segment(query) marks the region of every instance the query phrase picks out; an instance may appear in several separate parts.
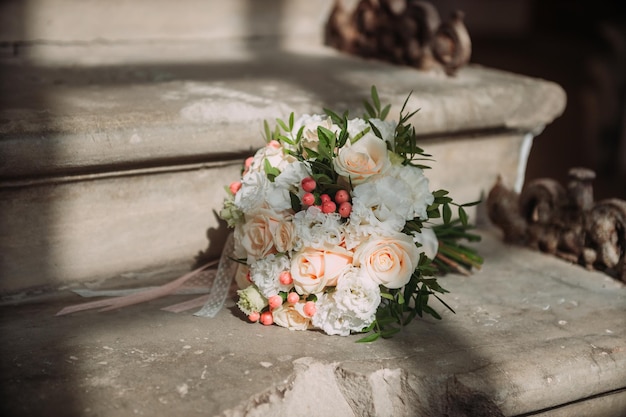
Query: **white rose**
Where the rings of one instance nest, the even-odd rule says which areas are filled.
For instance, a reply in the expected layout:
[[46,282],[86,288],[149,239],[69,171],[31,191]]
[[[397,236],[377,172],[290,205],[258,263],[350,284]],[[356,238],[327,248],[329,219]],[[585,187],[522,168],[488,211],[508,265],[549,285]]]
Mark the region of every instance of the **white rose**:
[[326,286],[333,286],[337,284],[337,280],[343,269],[352,264],[353,254],[342,247],[338,246],[330,249],[324,249],[306,248],[294,254],[291,263],[291,271],[294,287],[299,294],[308,294],[321,293]]
[[333,160],[334,171],[347,181],[350,181],[354,186],[362,183],[372,176],[383,174],[388,170],[391,165],[388,155],[386,143],[382,140],[373,135],[366,135],[353,144],[348,141],[339,151],[337,156]]
[[409,282],[411,276],[418,264],[420,252],[413,241],[412,237],[403,233],[399,233],[389,236],[373,237],[369,239],[356,248],[354,255],[354,265],[361,267],[363,274],[371,279],[376,283],[391,289],[401,288]]
[[284,303],[272,311],[274,323],[280,326],[293,330],[306,330],[311,328],[311,318],[305,315],[303,309],[305,302],[301,301],[293,305],[288,303]]
[[429,259],[434,259],[438,252],[438,241],[437,237],[433,229],[423,227],[421,230],[421,233],[413,232],[413,240],[421,245],[418,249],[419,251],[424,253]]

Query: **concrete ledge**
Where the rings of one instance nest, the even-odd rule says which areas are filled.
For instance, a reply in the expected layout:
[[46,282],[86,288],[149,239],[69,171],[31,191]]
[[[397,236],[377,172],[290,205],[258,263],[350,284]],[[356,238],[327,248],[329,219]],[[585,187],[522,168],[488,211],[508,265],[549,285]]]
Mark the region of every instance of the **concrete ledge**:
[[441,284],[452,292],[444,298],[458,312],[452,315],[433,304],[444,315],[443,321],[423,320],[412,323],[400,336],[368,345],[354,344],[358,336],[343,338],[246,323],[231,302],[215,319],[202,319],[183,313],[176,315],[157,308],[185,299],[180,296],[108,313],[89,312],[65,317],[52,317],[60,307],[80,300],[76,296],[43,300],[37,303],[0,307],[0,329],[6,342],[0,348],[1,409],[4,415],[125,416],[129,415],[242,416],[413,416],[420,415],[477,416],[529,416],[558,417],[567,415],[622,416],[626,399],[626,348],[624,344],[626,303],[626,287],[611,278],[526,249],[502,245],[498,237],[486,231],[478,249],[486,256],[484,270],[470,277],[451,275],[443,278]]

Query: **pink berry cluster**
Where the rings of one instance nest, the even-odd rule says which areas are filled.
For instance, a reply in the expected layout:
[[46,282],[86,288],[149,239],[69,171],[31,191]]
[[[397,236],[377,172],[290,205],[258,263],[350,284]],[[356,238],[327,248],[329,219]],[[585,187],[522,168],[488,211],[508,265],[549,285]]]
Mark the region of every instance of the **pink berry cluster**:
[[[350,202],[350,196],[347,190],[341,189],[334,194],[334,199],[327,193],[318,194],[321,205],[318,206],[322,212],[327,214],[331,213],[338,212],[342,218],[348,218],[352,210],[352,205]],[[314,192],[317,187],[316,181],[311,177],[306,177],[301,182],[301,187],[305,192],[301,200],[304,206],[316,206],[316,195]]]
[[[273,318],[272,311],[281,306],[286,302],[293,305],[300,302],[300,296],[296,291],[292,291],[287,294],[283,293],[269,297],[268,301],[269,307],[269,311],[265,311],[261,313],[257,312],[253,312],[248,315],[248,319],[252,322],[260,321],[263,325],[272,325],[274,321]],[[316,312],[316,304],[312,301],[306,301],[303,310],[307,316],[312,317]],[[288,285],[292,283],[293,279],[289,271],[283,271],[280,275],[279,279],[281,284]]]

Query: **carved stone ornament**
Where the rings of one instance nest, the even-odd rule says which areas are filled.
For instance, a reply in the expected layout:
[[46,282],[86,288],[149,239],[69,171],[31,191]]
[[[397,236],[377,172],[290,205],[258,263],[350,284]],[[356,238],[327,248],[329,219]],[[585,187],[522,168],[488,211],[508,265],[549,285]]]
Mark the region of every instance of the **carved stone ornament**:
[[566,189],[553,179],[539,179],[529,182],[519,194],[507,189],[499,179],[488,195],[487,202],[488,215],[492,222],[503,231],[505,241],[528,246],[585,266],[590,269],[595,268],[626,282],[626,201],[618,199],[610,199],[594,202],[592,182],[595,178],[595,172],[584,168],[572,168],[569,172],[569,182]]
[[336,0],[325,29],[325,44],[351,54],[414,67],[424,70],[443,69],[448,75],[452,75],[462,66],[469,62],[471,54],[471,41],[463,21],[463,12],[456,11],[447,21],[442,22],[438,13],[433,5],[425,1],[405,0]]

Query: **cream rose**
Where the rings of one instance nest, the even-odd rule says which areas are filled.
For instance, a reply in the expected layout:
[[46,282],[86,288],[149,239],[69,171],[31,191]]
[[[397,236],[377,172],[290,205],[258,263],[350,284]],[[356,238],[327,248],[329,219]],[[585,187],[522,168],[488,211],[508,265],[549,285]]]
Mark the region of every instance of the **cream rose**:
[[306,330],[312,327],[311,324],[311,319],[305,315],[303,310],[304,302],[299,302],[294,305],[286,303],[283,304],[272,311],[274,323],[280,326],[293,330]]
[[384,141],[372,135],[366,135],[353,144],[349,142],[339,150],[338,156],[333,160],[335,172],[355,185],[363,183],[370,177],[374,175],[382,174],[387,171],[391,164],[388,155],[386,144]]
[[337,280],[342,271],[347,267],[352,264],[353,254],[342,247],[337,246],[331,249],[323,249],[305,248],[294,255],[292,259],[291,268],[291,272],[294,283],[294,287],[299,294],[306,294],[319,293],[327,286],[333,286],[337,284]]
[[295,236],[294,235],[294,226],[289,217],[285,217],[281,218],[269,218],[270,230],[275,247],[278,252],[285,252],[289,251],[293,248]]
[[354,255],[355,266],[360,267],[364,275],[368,277],[377,283],[391,289],[400,288],[407,284],[419,261],[419,251],[414,242],[412,237],[403,233],[399,233],[390,236],[372,237],[356,248]]
[[276,251],[274,244],[274,239],[271,228],[271,219],[277,220],[281,218],[271,211],[266,209],[260,209],[247,216],[246,222],[240,225],[235,228],[235,237],[247,253],[248,263],[252,262]]

